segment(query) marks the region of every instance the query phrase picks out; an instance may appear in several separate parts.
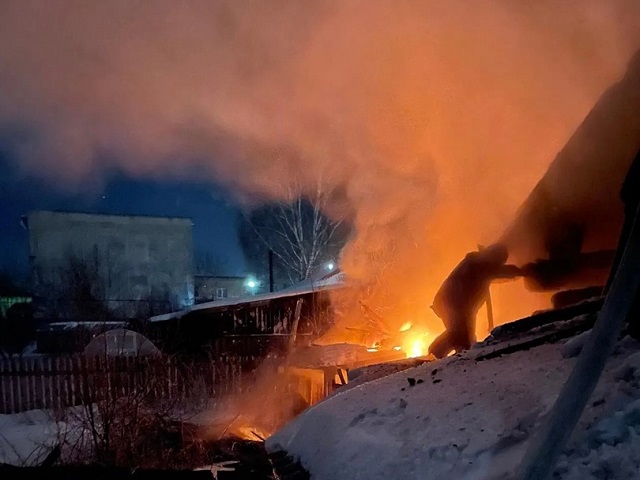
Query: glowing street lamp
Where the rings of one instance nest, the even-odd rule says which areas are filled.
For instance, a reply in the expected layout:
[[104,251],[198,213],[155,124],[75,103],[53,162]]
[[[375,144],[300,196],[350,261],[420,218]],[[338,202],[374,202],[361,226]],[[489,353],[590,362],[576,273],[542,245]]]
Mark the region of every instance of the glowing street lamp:
[[325,266],[325,268],[329,271],[333,271],[335,267],[335,264],[332,262],[328,262]]
[[255,294],[260,284],[254,277],[248,277],[245,281],[244,285],[251,294]]

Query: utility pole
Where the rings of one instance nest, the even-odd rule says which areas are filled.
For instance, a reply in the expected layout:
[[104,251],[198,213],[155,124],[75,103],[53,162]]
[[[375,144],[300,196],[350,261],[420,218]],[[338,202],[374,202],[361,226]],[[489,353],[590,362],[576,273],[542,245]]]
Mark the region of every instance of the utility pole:
[[274,255],[273,250],[270,249],[268,252],[268,257],[269,279],[269,292],[273,292],[274,290],[274,274],[273,270],[274,264]]

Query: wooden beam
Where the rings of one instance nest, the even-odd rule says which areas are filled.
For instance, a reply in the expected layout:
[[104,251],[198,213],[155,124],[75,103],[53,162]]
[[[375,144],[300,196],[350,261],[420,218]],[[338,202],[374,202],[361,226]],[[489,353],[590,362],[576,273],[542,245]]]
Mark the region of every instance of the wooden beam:
[[294,315],[294,319],[291,331],[290,341],[289,346],[289,351],[294,347],[297,335],[298,328],[300,319],[302,305],[304,301],[301,297],[296,301],[296,305]]
[[494,318],[492,302],[490,287],[489,287],[487,291],[486,304],[487,315],[488,327],[488,331],[490,334],[494,327]]

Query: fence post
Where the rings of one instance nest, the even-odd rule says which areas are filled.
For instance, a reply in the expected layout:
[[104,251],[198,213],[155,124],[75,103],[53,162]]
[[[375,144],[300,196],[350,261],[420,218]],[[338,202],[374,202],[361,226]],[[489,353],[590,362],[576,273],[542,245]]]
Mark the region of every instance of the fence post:
[[25,404],[28,410],[34,409],[32,392],[31,385],[32,373],[33,375],[32,366],[32,362],[27,358],[22,357],[21,360],[23,364],[24,368],[24,376],[20,377],[21,382],[24,378],[24,384],[26,396],[26,402]]
[[7,389],[6,384],[7,384],[6,379],[9,378],[5,373],[5,363],[4,358],[0,358],[0,389],[2,404],[0,408],[0,413],[7,413],[6,397],[6,393]]
[[54,403],[53,391],[52,358],[48,356],[46,365],[47,375],[46,375],[48,387],[48,402],[45,407],[52,410]]
[[[103,369],[107,374],[107,394],[110,400],[113,396],[113,382],[112,376],[113,372],[111,368],[110,369],[111,365],[106,361],[106,357],[93,357],[94,365],[94,371],[98,371],[100,363],[102,363]],[[99,393],[96,388],[96,397]]]
[[60,410],[62,407],[61,391],[60,372],[60,357],[55,357],[54,367],[55,371],[55,376],[56,380],[55,382],[56,386],[55,393],[56,397],[56,401],[54,407],[55,409]]
[[169,364],[168,372],[167,389],[167,393],[169,398],[171,398],[171,394],[173,390],[172,379],[173,381],[173,371],[175,367],[175,363],[173,360],[175,359],[170,359]]
[[36,381],[36,374],[37,370],[36,365],[37,359],[31,356],[30,361],[30,369],[31,373],[30,377],[32,394],[33,402],[33,409],[37,409],[39,404],[38,400],[39,398],[37,390]]
[[73,355],[75,356],[70,357],[70,384],[71,396],[70,401],[72,406],[77,405],[76,396],[76,370],[77,356]]
[[211,373],[211,398],[215,397],[216,393],[216,362],[212,361],[208,363],[210,363]]
[[70,378],[69,367],[69,363],[70,357],[66,356],[63,359],[63,366],[64,376],[62,377],[63,381],[64,397],[63,396],[64,402],[63,408],[66,408],[71,403],[70,396],[70,389],[69,382]]
[[12,360],[10,356],[7,360],[7,370],[9,374],[7,378],[8,380],[7,384],[9,392],[8,396],[9,402],[7,409],[7,413],[14,413],[13,409],[14,407],[14,402],[13,379],[13,374],[12,376],[13,371]]
[[19,412],[23,400],[22,397],[22,389],[21,380],[19,375],[21,370],[20,360],[19,356],[15,355],[14,354],[13,359],[15,363],[15,370],[17,373],[15,380],[17,393],[16,398],[15,412]]

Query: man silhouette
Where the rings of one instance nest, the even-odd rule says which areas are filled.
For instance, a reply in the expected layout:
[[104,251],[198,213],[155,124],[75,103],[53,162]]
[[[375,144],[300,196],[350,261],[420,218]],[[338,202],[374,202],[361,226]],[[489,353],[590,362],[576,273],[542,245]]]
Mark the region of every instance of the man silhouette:
[[442,319],[446,329],[444,333],[437,337],[429,348],[429,352],[437,358],[442,358],[448,355],[452,350],[459,351],[467,349],[476,341],[475,333],[477,313],[488,297],[491,282],[498,279],[513,279],[522,275],[520,269],[513,265],[507,265],[508,253],[507,249],[504,245],[495,244],[478,251],[468,253],[445,280],[436,295],[432,307],[433,311]]

